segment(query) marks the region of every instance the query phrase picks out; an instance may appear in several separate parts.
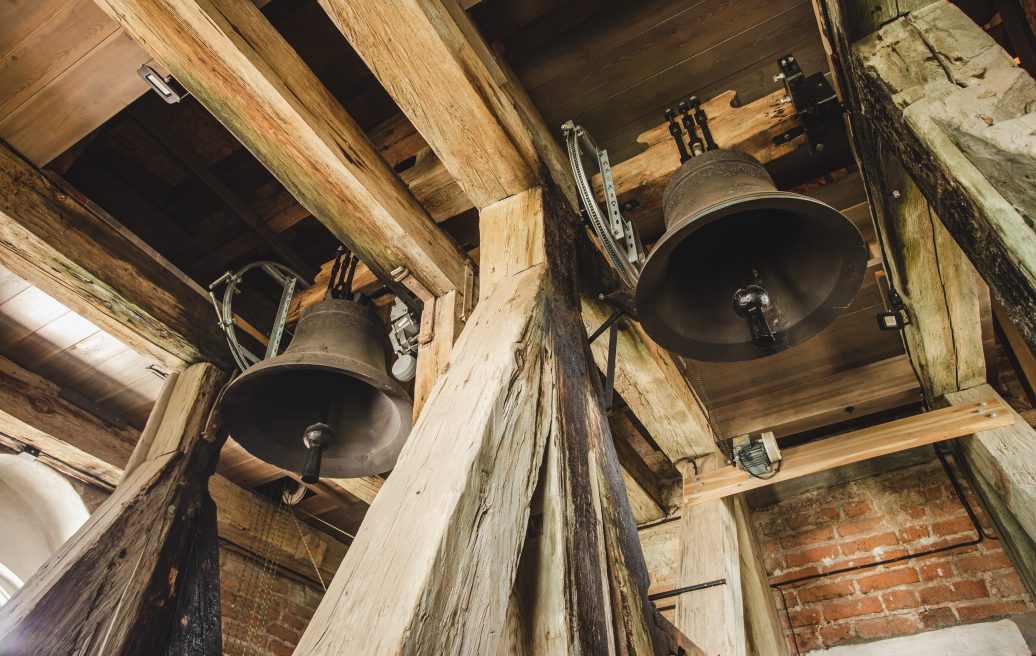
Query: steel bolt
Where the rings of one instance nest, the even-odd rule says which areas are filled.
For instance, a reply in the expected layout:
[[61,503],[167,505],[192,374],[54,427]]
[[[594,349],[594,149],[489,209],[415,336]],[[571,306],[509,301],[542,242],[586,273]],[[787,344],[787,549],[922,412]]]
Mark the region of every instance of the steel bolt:
[[987,416],[990,418],[994,418],[998,416],[996,412],[990,412]]
[[788,104],[792,102],[791,98],[787,96],[783,96],[779,101],[779,104]]
[[890,195],[894,199],[899,199],[902,195],[900,191],[898,190],[893,190]]
[[782,82],[785,78],[785,77],[784,73],[778,73],[773,76],[773,81],[777,83]]

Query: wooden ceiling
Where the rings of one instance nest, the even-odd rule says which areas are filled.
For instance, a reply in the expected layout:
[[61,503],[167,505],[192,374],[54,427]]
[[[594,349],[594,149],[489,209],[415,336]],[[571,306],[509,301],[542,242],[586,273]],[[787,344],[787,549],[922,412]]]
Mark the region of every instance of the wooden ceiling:
[[[17,0],[0,5],[0,136],[37,164],[58,173],[203,287],[225,271],[258,259],[280,259],[274,248],[294,253],[314,270],[334,255],[337,242],[240,143],[192,98],[171,106],[149,91],[135,71],[143,62],[161,68],[89,0]],[[488,41],[518,76],[550,127],[574,118],[608,148],[614,164],[640,152],[637,136],[660,123],[663,110],[694,94],[705,100],[731,89],[746,103],[781,88],[773,79],[778,57],[794,52],[807,74],[827,66],[809,0],[652,0],[641,2],[610,0],[470,0],[464,3]],[[692,366],[723,423],[744,428],[743,411],[751,406],[752,428],[770,427],[778,413],[786,434],[839,422],[855,412],[881,412],[917,402],[917,385],[911,385],[898,334],[879,332],[874,316],[883,306],[873,273],[881,266],[876,258],[864,286],[849,312],[814,340],[785,354],[752,363]],[[275,0],[256,3],[355,120],[436,221],[477,259],[477,212],[314,0]],[[786,187],[810,182],[811,192],[847,213],[873,242],[863,185],[856,174],[842,170],[818,180],[799,152],[774,162]],[[643,430],[619,427],[658,480],[675,471]],[[853,373],[892,380],[880,402],[841,404],[863,380]],[[239,454],[231,465],[255,485],[267,481],[270,475]],[[264,239],[246,223],[249,213],[276,237]],[[847,391],[834,404],[821,393],[831,387]],[[788,394],[803,404],[788,413]]]

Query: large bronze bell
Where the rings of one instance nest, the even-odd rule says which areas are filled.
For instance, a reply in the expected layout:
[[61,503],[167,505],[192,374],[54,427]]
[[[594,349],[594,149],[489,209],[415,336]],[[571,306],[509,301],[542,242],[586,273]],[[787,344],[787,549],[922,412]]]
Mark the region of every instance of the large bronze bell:
[[635,301],[637,316],[647,333],[659,344],[677,354],[704,361],[742,361],[767,356],[809,340],[845,311],[858,291],[866,268],[867,248],[858,230],[844,215],[824,203],[799,194],[778,191],[762,165],[750,155],[720,148],[690,159],[673,174],[664,191],[664,218],[667,230],[649,256],[638,282]]
[[230,435],[255,457],[292,471],[303,471],[303,480],[312,481],[319,475],[338,477],[354,477],[382,473],[392,469],[411,428],[412,401],[387,372],[384,345],[385,327],[371,308],[351,300],[327,298],[304,311],[289,347],[281,354],[250,367],[226,389],[221,405],[222,420]]

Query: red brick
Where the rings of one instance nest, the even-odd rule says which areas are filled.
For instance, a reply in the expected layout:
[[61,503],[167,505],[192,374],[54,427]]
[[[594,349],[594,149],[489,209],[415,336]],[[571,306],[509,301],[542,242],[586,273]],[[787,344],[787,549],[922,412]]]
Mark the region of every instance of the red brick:
[[953,561],[947,560],[926,561],[918,567],[919,576],[923,580],[930,580],[950,577],[954,575],[954,565]]
[[984,581],[978,580],[966,580],[948,584],[940,584],[922,588],[919,592],[920,601],[927,605],[942,604],[950,602],[988,597],[989,593]]
[[767,539],[760,542],[761,551],[765,555],[773,555],[781,553],[781,549],[780,542],[776,539]]
[[908,543],[930,536],[930,532],[928,526],[921,524],[905,527],[899,530],[899,538],[901,542]]
[[296,645],[290,644],[286,644],[279,641],[271,641],[267,648],[269,652],[276,656],[292,656]]
[[861,516],[872,511],[870,504],[866,502],[856,502],[843,505],[842,510],[847,518],[853,518]]
[[800,551],[786,554],[786,559],[788,567],[798,567],[815,563],[819,563],[824,559],[832,559],[838,557],[838,547],[834,545],[827,545],[806,549]]
[[871,552],[880,547],[887,546],[891,546],[899,544],[898,540],[893,532],[887,532],[853,540],[846,540],[841,543],[841,547],[842,553],[848,556],[856,553],[865,552]]
[[1007,554],[1002,551],[998,551],[993,553],[977,554],[957,559],[956,564],[959,571],[963,573],[982,572],[1011,567],[1012,564]]
[[937,522],[932,525],[932,529],[935,535],[942,536],[954,535],[975,530],[971,520],[966,516],[956,518]]
[[796,640],[798,649],[802,652],[813,650],[821,646],[821,642],[814,629],[810,629],[809,631],[800,631],[796,630],[794,635]]
[[926,507],[922,505],[910,507],[905,509],[904,512],[907,516],[915,520],[924,518],[926,515]]
[[870,532],[879,527],[884,520],[880,517],[868,518],[842,523],[837,526],[838,533],[842,536],[852,536]]
[[818,574],[820,570],[817,566],[811,564],[811,566],[788,570],[778,575],[773,576],[769,579],[771,584],[778,584],[804,576]]
[[788,549],[813,544],[830,540],[834,538],[834,528],[827,526],[800,532],[793,535],[781,538],[781,544],[783,548]]
[[812,626],[820,624],[821,614],[818,608],[810,606],[805,608],[794,608],[789,611],[792,625],[796,627]]
[[920,628],[916,618],[901,616],[890,616],[859,620],[854,623],[854,627],[858,635],[863,638],[875,638],[914,633]]
[[267,627],[267,633],[284,641],[296,645],[301,636],[300,632],[293,630],[279,624],[269,624]]
[[797,592],[800,603],[806,603],[815,602],[824,600],[852,595],[855,591],[852,581],[848,580],[834,583],[823,583],[809,587],[799,588]]
[[898,586],[918,582],[918,573],[912,568],[901,568],[893,570],[860,577],[857,582],[861,592],[866,593],[877,590],[882,590]]
[[885,607],[888,611],[900,610],[910,608],[916,608],[920,605],[916,593],[910,590],[896,590],[882,594],[882,600]]
[[956,616],[950,607],[943,606],[923,611],[919,613],[919,619],[922,626],[927,629],[942,628],[954,625],[958,623]]
[[1022,581],[1018,575],[1014,570],[1006,570],[991,577],[989,583],[990,587],[991,597],[996,598],[1003,598],[1021,595],[1027,593]]
[[819,634],[821,641],[826,648],[853,637],[851,626],[847,624],[830,624],[824,626],[819,629]]
[[824,618],[831,621],[881,612],[883,608],[880,600],[875,597],[866,597],[860,599],[835,602],[828,604],[824,607]]
[[1028,610],[1026,603],[1023,601],[998,601],[968,606],[957,606],[957,613],[962,621],[971,621],[1000,616],[1005,616],[1022,613]]
[[945,517],[953,515],[961,515],[966,517],[965,513],[958,499],[955,496],[952,500],[939,503],[929,504],[928,509],[929,515],[933,517]]

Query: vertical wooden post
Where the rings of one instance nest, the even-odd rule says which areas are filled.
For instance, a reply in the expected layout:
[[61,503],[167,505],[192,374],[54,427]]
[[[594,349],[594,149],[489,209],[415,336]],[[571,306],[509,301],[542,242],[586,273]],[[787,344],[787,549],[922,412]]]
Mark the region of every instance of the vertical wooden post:
[[[182,372],[170,397],[146,457],[84,525],[0,610],[0,653],[130,655],[171,653],[166,648],[183,647],[183,653],[216,655],[220,650],[218,588],[209,585],[214,570],[211,560],[216,518],[206,482],[216,466],[220,444],[206,429],[225,375],[211,364],[197,364]],[[207,614],[198,615],[195,604],[208,602]]]
[[[297,649],[296,654],[335,654],[361,650],[366,654],[499,653],[516,634],[533,646],[550,639],[553,653],[654,653],[654,625],[646,600],[646,575],[634,544],[636,537],[594,379],[590,375],[585,337],[580,321],[573,274],[562,258],[571,251],[575,222],[563,205],[539,188],[515,195],[482,211],[482,260],[499,266],[483,266],[482,297],[457,343],[447,371],[433,389],[393,473],[373,503],[364,524]],[[535,607],[557,609],[547,615],[550,634],[526,623],[501,644],[516,579],[530,523],[530,504],[538,485],[551,486],[550,507],[536,523],[557,555],[534,569],[546,586]]]
[[463,312],[464,295],[456,289],[426,302],[424,312],[428,314],[428,321],[422,316],[421,336],[417,361],[417,372],[414,385],[414,419],[418,417],[426,402],[435,384],[447,369],[454,344],[458,338],[464,325],[462,318]]

